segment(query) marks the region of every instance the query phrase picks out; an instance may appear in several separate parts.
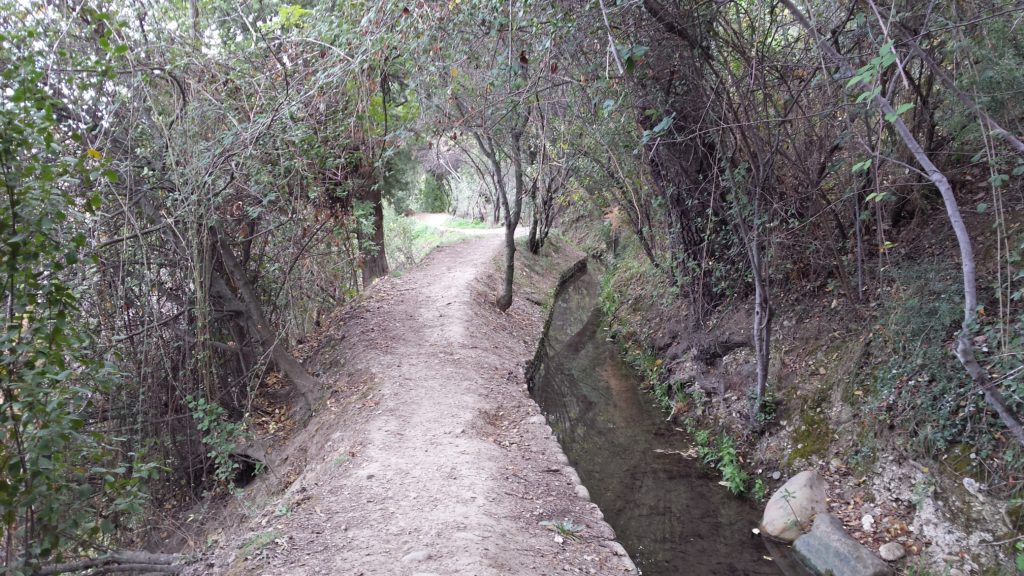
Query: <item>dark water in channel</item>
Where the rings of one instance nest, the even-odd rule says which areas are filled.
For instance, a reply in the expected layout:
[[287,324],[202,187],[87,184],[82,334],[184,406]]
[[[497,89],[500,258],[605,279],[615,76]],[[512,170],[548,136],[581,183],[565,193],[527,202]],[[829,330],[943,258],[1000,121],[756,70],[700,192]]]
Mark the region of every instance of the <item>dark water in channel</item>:
[[595,503],[599,505],[621,541],[645,576],[716,575],[776,575],[784,573],[776,563],[763,557],[771,555],[760,539],[752,535],[760,514],[751,503],[734,497],[694,460],[673,452],[684,452],[691,446],[686,435],[665,423],[665,415],[640,388],[641,379],[621,359],[614,344],[606,341],[597,307],[598,282],[590,273],[571,282],[555,302],[545,358],[534,378],[533,393]]

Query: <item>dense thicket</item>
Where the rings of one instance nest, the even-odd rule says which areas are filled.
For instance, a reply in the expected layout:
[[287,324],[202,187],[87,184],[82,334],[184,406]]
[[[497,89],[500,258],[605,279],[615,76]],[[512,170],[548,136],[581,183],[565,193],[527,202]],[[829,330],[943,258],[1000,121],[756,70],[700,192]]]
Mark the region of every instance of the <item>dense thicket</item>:
[[321,317],[389,270],[383,247],[383,195],[411,184],[402,174],[405,132],[418,107],[403,79],[405,63],[393,48],[404,32],[391,16],[367,14],[357,6],[321,7],[317,16],[301,6],[218,3],[6,3],[2,3],[3,161],[6,188],[3,214],[5,330],[0,498],[5,566],[16,571],[39,560],[111,546],[142,525],[140,483],[159,474],[163,480],[148,484],[152,496],[184,495],[232,478],[243,419],[268,408],[259,390],[281,380],[300,420],[314,408],[321,385],[288,351],[319,325]]
[[[299,420],[315,409],[321,385],[289,351],[319,326],[322,317],[389,270],[384,214],[420,206],[503,223],[506,230],[506,279],[496,301],[503,310],[512,305],[517,226],[530,225],[527,249],[537,252],[565,209],[630,229],[649,265],[690,307],[695,323],[710,322],[728,302],[753,298],[751,334],[758,365],[753,418],[767,389],[774,296],[784,290],[830,290],[862,308],[881,301],[896,282],[890,264],[939,251],[929,264],[963,272],[964,323],[948,333],[964,369],[955,385],[960,392],[983,391],[995,414],[957,422],[962,427],[983,418],[989,446],[1019,467],[1011,440],[1024,407],[1019,375],[1022,349],[1020,194],[1024,37],[1019,31],[1020,7],[1000,0],[875,3],[653,0],[570,2],[222,2],[218,0],[30,3],[0,0],[0,152],[5,184],[1,213],[4,307],[0,396],[0,506],[5,566],[12,571],[137,540],[146,498],[167,498],[230,481],[242,426],[273,399],[293,401]],[[956,224],[961,214],[967,221],[958,242],[917,243],[923,231]],[[985,251],[968,250],[987,229]]]
[[[967,375],[1020,444],[1024,442],[1017,415],[1021,406],[1016,388],[1006,397],[977,362],[973,341],[986,329],[998,335],[999,360],[1019,354],[1019,343],[1006,336],[1020,320],[1015,273],[1019,240],[1009,230],[1021,201],[1010,182],[1011,171],[1021,171],[1020,108],[1004,96],[1017,90],[1021,80],[1004,67],[1020,60],[1021,36],[1013,32],[1013,7],[999,3],[904,3],[881,7],[871,2],[798,6],[791,3],[665,3],[647,0],[617,9],[615,20],[627,22],[621,36],[644,46],[644,64],[628,75],[634,115],[641,127],[645,170],[640,179],[651,196],[647,202],[622,203],[650,259],[687,293],[697,319],[710,317],[721,303],[750,291],[754,297],[753,342],[758,363],[757,404],[766,384],[772,318],[771,293],[788,284],[833,282],[855,303],[877,300],[891,280],[883,273],[891,261],[889,252],[937,219],[946,221],[958,240],[943,249],[962,266],[964,318],[955,348]],[[977,262],[974,238],[963,223],[963,212],[989,219],[996,231],[997,258]],[[977,310],[985,304],[999,311],[999,320],[978,323]],[[995,290],[979,293],[978,270]],[[661,206],[652,225],[649,206]],[[994,368],[1000,375],[1016,366]]]
[[884,423],[924,457],[969,445],[985,456],[984,468],[1005,495],[1020,490],[1022,389],[1018,379],[1022,341],[1017,334],[1022,323],[1019,215],[1023,199],[1018,178],[1024,171],[1021,107],[1010,95],[1019,92],[1022,78],[1011,69],[1020,65],[1024,38],[1016,29],[1019,7],[1003,2],[898,3],[690,2],[645,1],[603,7],[611,37],[624,46],[608,58],[624,74],[622,97],[610,103],[608,116],[631,118],[634,132],[618,136],[641,159],[635,174],[614,173],[611,202],[623,213],[648,261],[688,302],[695,329],[711,329],[732,303],[753,301],[750,336],[758,371],[748,417],[757,428],[768,382],[775,300],[825,293],[855,312],[851,326],[868,325],[880,310],[903,325],[878,329],[882,346],[894,355],[858,378],[873,391],[864,408],[884,411]]

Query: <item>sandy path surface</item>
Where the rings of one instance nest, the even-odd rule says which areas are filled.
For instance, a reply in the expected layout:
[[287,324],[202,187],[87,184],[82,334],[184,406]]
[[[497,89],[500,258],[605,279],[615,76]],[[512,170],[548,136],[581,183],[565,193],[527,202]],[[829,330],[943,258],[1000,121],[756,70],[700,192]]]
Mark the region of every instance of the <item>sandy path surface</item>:
[[[629,564],[596,506],[591,503],[523,383],[523,362],[532,355],[543,319],[541,307],[520,295],[510,312],[502,315],[486,302],[493,276],[501,246],[500,234],[439,248],[405,277],[386,280],[354,311],[334,335],[346,375],[359,374],[373,384],[347,408],[330,402],[305,431],[303,454],[288,456],[296,475],[263,513],[253,517],[235,543],[206,564],[208,571],[235,574],[300,575],[402,575],[623,574]],[[578,539],[564,538],[539,522],[566,519],[585,528]]]

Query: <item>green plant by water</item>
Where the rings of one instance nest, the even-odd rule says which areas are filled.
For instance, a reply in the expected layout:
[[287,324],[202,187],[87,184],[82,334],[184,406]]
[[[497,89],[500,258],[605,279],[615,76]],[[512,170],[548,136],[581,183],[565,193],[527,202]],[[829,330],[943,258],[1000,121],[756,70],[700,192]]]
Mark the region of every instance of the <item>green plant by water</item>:
[[585,527],[583,525],[574,523],[567,518],[562,520],[549,520],[541,521],[539,524],[548,528],[556,532],[561,536],[569,540],[576,541],[580,540],[581,534]]

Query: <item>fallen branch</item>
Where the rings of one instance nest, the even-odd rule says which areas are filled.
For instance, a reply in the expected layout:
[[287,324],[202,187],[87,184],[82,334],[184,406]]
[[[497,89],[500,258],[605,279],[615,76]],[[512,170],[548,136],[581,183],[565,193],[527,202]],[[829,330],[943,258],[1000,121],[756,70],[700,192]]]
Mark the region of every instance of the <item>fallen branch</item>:
[[97,557],[43,567],[32,572],[32,576],[51,576],[97,569],[92,575],[129,572],[148,573],[179,574],[185,566],[178,563],[185,558],[179,555],[143,552],[139,551],[123,551],[113,552]]

